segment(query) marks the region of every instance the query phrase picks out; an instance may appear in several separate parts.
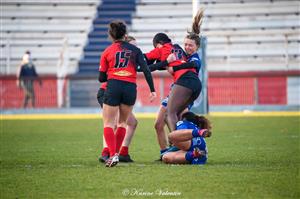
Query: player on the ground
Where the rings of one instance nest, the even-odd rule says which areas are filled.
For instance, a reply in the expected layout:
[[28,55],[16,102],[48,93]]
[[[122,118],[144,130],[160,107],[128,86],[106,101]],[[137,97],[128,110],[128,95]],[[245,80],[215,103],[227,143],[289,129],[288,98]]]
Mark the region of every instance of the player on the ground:
[[205,164],[207,160],[208,156],[208,152],[206,144],[205,139],[206,138],[211,136],[211,125],[209,120],[203,116],[198,116],[191,112],[187,112],[182,115],[182,120],[177,122],[176,126],[176,130],[172,132],[168,135],[169,140],[171,141],[173,145],[172,149],[170,149],[163,154],[162,159],[163,162],[171,164]]
[[[138,64],[143,72],[150,89],[150,102],[156,97],[156,95],[151,74],[144,59],[143,55],[140,49],[133,45],[125,41],[125,36],[127,32],[127,28],[124,22],[120,21],[114,21],[109,24],[109,37],[113,40],[113,44],[106,48],[101,57],[99,72],[99,81],[103,82],[107,81],[107,88],[104,94],[103,110],[104,136],[110,153],[110,157],[106,162],[106,166],[109,167],[115,166],[119,161],[118,153],[126,133],[127,121],[128,117],[131,113],[136,100],[137,91],[136,90],[136,69]],[[115,119],[119,114],[116,132],[114,134]]]

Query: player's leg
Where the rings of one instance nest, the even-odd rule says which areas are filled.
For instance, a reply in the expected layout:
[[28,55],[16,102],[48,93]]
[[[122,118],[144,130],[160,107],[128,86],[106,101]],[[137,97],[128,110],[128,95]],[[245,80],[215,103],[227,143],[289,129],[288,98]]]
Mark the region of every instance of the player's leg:
[[30,88],[30,96],[32,104],[32,107],[35,107],[35,94],[34,85],[34,81],[31,81],[30,86],[29,90]]
[[157,136],[158,143],[160,147],[161,153],[163,153],[166,149],[167,151],[168,145],[167,136],[164,127],[165,127],[165,123],[166,111],[167,111],[165,107],[162,105],[159,110],[155,123],[155,128]]
[[207,159],[206,151],[205,150],[201,150],[197,147],[191,147],[191,143],[190,143],[188,151],[186,150],[181,150],[174,152],[169,152],[164,154],[162,158],[162,160],[164,163],[171,164],[205,164]]
[[103,134],[103,148],[101,152],[101,154],[99,158],[100,163],[101,162],[105,162],[110,156],[109,149],[107,145]]
[[116,149],[118,153],[120,149],[120,148],[122,144],[126,133],[127,123],[128,118],[131,113],[132,115],[132,112],[133,106],[128,105],[124,104],[121,104],[119,108],[119,118],[116,133],[116,141],[117,139],[116,145]]
[[187,112],[189,112],[189,108],[185,108],[180,114],[179,116],[179,120],[181,120],[183,114]]
[[186,160],[185,154],[186,156],[186,151],[181,150],[174,152],[170,152],[163,155],[162,160],[164,163],[171,164],[186,164],[190,163]]
[[24,93],[24,97],[23,108],[26,108],[30,99],[30,92],[28,88],[28,83],[27,81],[23,81],[23,87],[22,85]]
[[136,85],[137,84],[129,83],[124,83],[123,87],[121,104],[119,110],[119,117],[118,126],[116,131],[117,141],[117,151],[119,151],[124,139],[126,133],[127,123],[129,117],[132,113],[133,106],[135,103],[137,94]]
[[169,140],[174,143],[173,144],[173,145],[180,149],[185,151],[189,151],[191,147],[192,143],[193,144],[191,140],[194,138],[201,137],[205,137],[203,138],[209,137],[211,136],[211,132],[209,130],[205,129],[182,129],[174,131],[168,135]]
[[[99,161],[101,162],[105,162],[110,156],[110,152],[104,137],[104,134],[103,136],[103,148],[101,153],[101,157],[99,157]],[[117,128],[117,124],[119,115],[118,113],[117,116],[115,118],[115,123],[114,121],[115,127],[114,125],[113,131],[115,132]],[[103,107],[103,106],[104,105],[100,106]]]
[[133,136],[135,132],[135,130],[137,126],[138,122],[133,113],[131,113],[128,118],[127,123],[127,130],[123,141],[122,146],[120,150],[119,157],[120,162],[133,162],[129,154],[129,146],[131,142]]
[[103,104],[103,113],[104,137],[109,149],[110,154],[110,158],[106,160],[105,165],[107,167],[112,167],[116,165],[119,162],[117,153],[116,144],[116,136],[113,129],[114,129],[115,123],[115,117],[116,117],[119,110],[119,106],[112,106],[105,104]]
[[110,152],[110,156],[111,156],[115,155],[116,151],[116,140],[114,132],[115,122],[116,121],[115,118],[116,117],[119,110],[119,106],[112,106],[105,104],[103,104],[103,118],[104,134],[105,142],[106,142]]
[[130,113],[130,114],[127,121],[127,132],[125,136],[124,140],[122,144],[122,146],[127,146],[127,148],[130,144],[133,136],[137,127],[138,123],[138,122],[133,113]]
[[119,162],[118,157],[116,146],[117,140],[116,141],[116,136],[114,132],[116,117],[118,116],[119,108],[121,103],[122,95],[122,86],[119,81],[115,80],[108,80],[107,87],[107,88],[104,94],[103,111],[103,112],[104,134],[106,143],[107,143],[110,153],[110,158],[107,160],[105,166],[110,167],[114,166]]
[[26,89],[24,89],[24,97],[23,108],[26,108],[28,104],[28,102],[30,98]]
[[191,97],[193,93],[194,92],[190,89],[180,85],[175,84],[173,87],[171,92],[169,98],[167,109],[167,121],[171,131],[174,131],[176,127],[176,122],[179,120],[178,115],[192,102],[192,98]]
[[[106,143],[104,136],[104,133],[102,137],[103,147],[103,148],[101,152],[101,154],[98,159],[99,161],[104,163],[109,157],[110,153],[109,155],[109,149]],[[99,104],[101,108],[103,108],[103,104],[105,89],[101,88],[100,87],[97,93],[97,99]]]

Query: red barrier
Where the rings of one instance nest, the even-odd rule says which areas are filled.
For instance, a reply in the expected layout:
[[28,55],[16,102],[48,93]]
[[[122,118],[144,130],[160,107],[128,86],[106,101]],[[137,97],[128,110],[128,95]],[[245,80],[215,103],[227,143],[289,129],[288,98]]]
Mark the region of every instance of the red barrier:
[[[1,103],[0,107],[3,108],[22,108],[23,106],[24,97],[24,93],[22,89],[17,86],[16,81],[15,79],[1,79],[0,82],[1,86],[0,90],[1,96]],[[34,82],[35,98],[35,108],[46,108],[57,107],[57,92],[56,79],[47,79],[43,80],[43,83],[41,87],[37,81]],[[31,101],[30,100],[27,107],[31,107]]]
[[[283,105],[287,104],[287,76],[300,76],[300,71],[276,72],[264,72],[252,72],[220,73],[222,72],[209,73],[208,88],[208,100],[210,105],[254,105],[258,104]],[[159,106],[161,103],[161,99],[165,98],[170,93],[170,87],[173,82],[173,80],[170,75],[156,73],[153,77],[158,99],[151,103],[149,101],[149,88],[143,75],[139,75],[137,81],[138,96],[137,97],[136,106]],[[1,76],[0,83],[0,92],[1,96],[0,107],[1,109],[14,108],[22,108],[24,96],[23,90],[17,87],[16,82],[16,78],[13,76]],[[55,76],[42,76],[43,84],[41,88],[36,80],[34,85],[36,97],[36,108],[57,108],[57,81]],[[68,79],[67,81],[90,80],[97,81],[93,75],[92,77],[84,77]],[[70,95],[65,84],[65,94]],[[29,107],[32,105],[29,102]],[[97,94],[92,93],[93,96]]]
[[287,78],[285,77],[259,77],[258,80],[258,103],[261,104],[287,104]]
[[222,78],[216,77],[218,78],[209,78],[208,84],[208,88],[209,104],[214,105],[249,105],[254,104],[255,101],[254,78]]
[[138,106],[159,106],[161,103],[161,99],[163,99],[168,95],[170,91],[170,87],[173,82],[173,79],[170,77],[157,77],[157,76],[153,78],[157,96],[156,100],[150,104],[149,97],[150,90],[144,78],[138,78],[137,81],[137,94],[138,92],[136,104]]

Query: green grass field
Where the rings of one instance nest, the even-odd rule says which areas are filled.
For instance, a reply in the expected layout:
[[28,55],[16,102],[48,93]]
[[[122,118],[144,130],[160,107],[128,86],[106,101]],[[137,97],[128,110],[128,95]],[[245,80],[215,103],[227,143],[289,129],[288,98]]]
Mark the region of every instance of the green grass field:
[[300,158],[299,151],[300,117],[211,117],[213,125],[213,136],[207,140],[209,155],[208,163],[203,166],[179,165],[168,165],[153,161],[158,158],[159,150],[153,126],[154,119],[139,119],[139,125],[130,149],[130,153],[136,163],[120,164],[112,168],[106,168],[96,160],[102,146],[102,121],[94,120],[1,120],[0,155],[0,166],[1,170],[0,181],[0,198],[27,198],[101,198],[201,198],[205,199],[210,198],[300,198],[300,178],[299,174]]

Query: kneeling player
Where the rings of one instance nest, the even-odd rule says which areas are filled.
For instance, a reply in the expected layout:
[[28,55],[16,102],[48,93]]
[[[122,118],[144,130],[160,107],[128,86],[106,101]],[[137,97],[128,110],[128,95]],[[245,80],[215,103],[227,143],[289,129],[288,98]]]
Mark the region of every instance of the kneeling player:
[[172,132],[168,135],[169,140],[173,143],[174,146],[170,152],[168,150],[162,157],[162,161],[166,163],[173,164],[205,164],[207,160],[208,154],[205,138],[211,136],[211,125],[209,120],[203,116],[198,116],[191,112],[187,112],[182,115],[182,120],[176,123],[176,130]]

